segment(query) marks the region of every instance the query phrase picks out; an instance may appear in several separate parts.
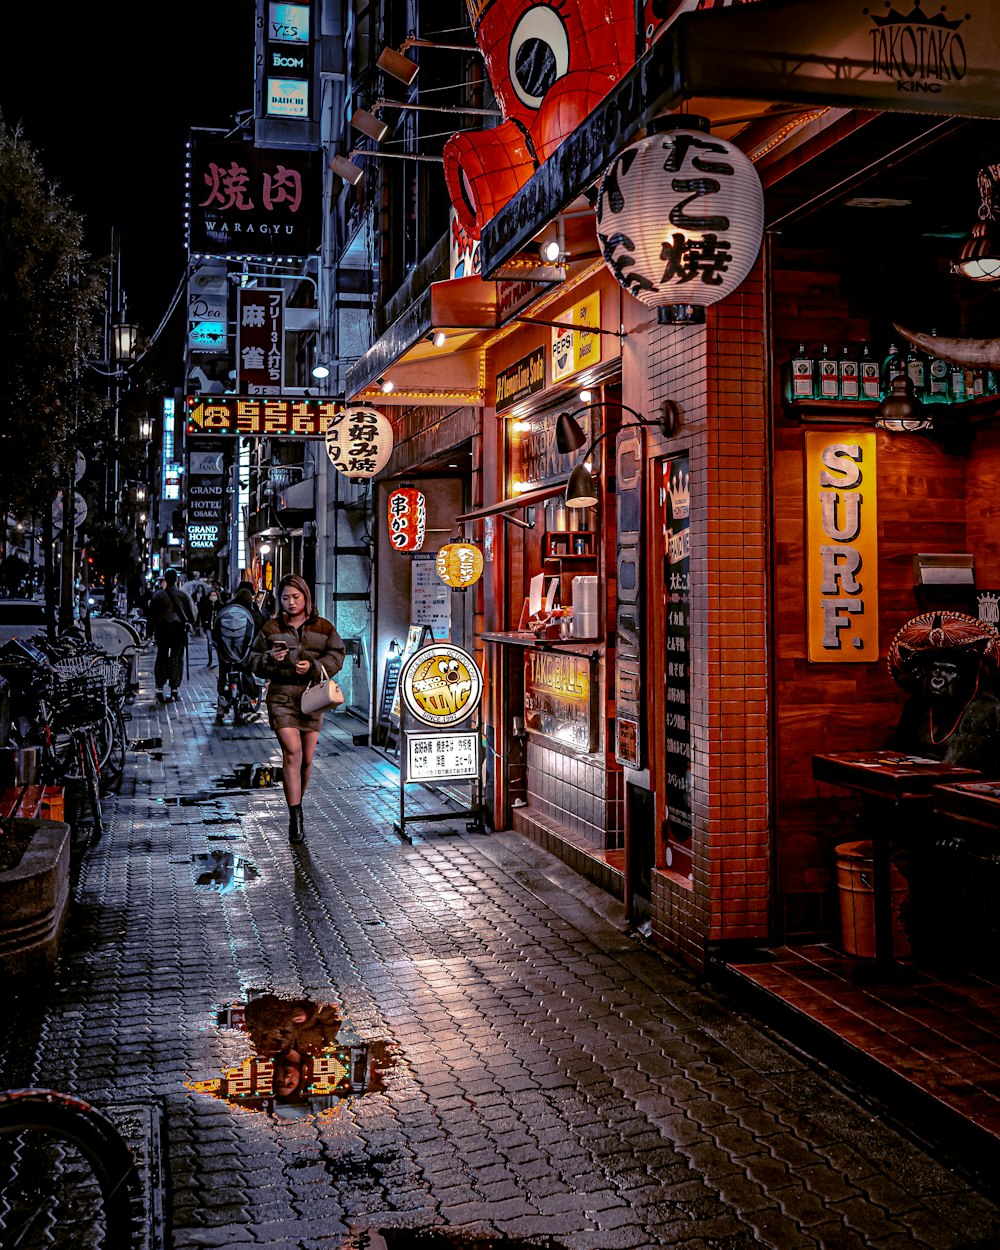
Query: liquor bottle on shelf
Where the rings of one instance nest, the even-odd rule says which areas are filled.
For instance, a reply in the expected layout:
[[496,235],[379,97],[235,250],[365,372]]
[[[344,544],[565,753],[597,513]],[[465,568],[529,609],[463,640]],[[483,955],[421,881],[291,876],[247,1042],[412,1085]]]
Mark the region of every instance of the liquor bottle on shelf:
[[860,362],[860,375],[861,399],[878,402],[881,397],[880,367],[878,361],[871,355],[870,346],[866,342],[862,347]]
[[[925,402],[948,402],[949,398],[948,377],[948,363],[935,355],[931,354],[927,358],[926,379],[927,385],[926,389]],[[932,337],[937,335],[937,330],[932,328],[931,333]]]
[[985,393],[985,372],[980,367],[972,370],[971,398],[977,398],[982,397]]
[[828,344],[824,344],[820,356],[817,361],[817,368],[819,379],[819,397],[823,399],[837,400],[839,394],[838,363],[829,350]]
[[882,395],[888,396],[891,392],[893,380],[898,376],[907,374],[906,359],[900,351],[896,343],[891,343],[888,354],[883,361],[881,372]]
[[966,373],[963,365],[952,363],[949,367],[949,396],[952,403],[963,403],[969,397],[966,390]]
[[907,374],[911,382],[915,398],[923,400],[925,394],[926,384],[926,360],[924,355],[915,345],[911,345],[905,357]]
[[844,345],[838,362],[839,376],[839,395],[842,400],[856,400],[860,398],[860,370],[859,361],[855,352],[850,346]]
[[791,362],[791,385],[792,399],[811,399],[815,397],[815,377],[816,373],[815,362],[809,353],[805,343],[800,342]]

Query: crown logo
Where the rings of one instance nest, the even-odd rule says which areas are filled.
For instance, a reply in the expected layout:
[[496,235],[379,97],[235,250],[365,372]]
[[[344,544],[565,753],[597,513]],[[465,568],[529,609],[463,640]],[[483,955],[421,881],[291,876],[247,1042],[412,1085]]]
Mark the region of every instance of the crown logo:
[[668,484],[668,493],[670,502],[671,516],[675,519],[688,518],[690,510],[689,474],[682,471],[676,476],[672,476]]
[[[920,7],[919,0],[908,14],[904,14],[891,6],[891,0],[886,0],[887,15],[881,17],[871,14],[874,24],[879,27],[920,24],[926,26],[938,27],[943,30],[955,30],[968,18],[968,14],[950,22],[945,16],[946,6],[942,6],[940,11],[932,16],[928,16]],[[865,9],[866,15],[871,11]]]
[[993,592],[985,591],[978,594],[978,616],[980,621],[994,627],[1000,626],[1000,596]]

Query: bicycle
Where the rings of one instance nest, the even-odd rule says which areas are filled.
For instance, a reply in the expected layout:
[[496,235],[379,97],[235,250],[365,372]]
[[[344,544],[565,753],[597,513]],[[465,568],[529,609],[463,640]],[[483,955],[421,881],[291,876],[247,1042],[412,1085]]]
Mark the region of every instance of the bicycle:
[[96,732],[106,730],[107,720],[103,676],[85,673],[67,679],[54,672],[48,698],[40,698],[38,706],[42,720],[43,768],[51,781],[83,783],[91,811],[95,841],[103,834],[103,818],[100,793],[101,766]]
[[46,1089],[18,1089],[0,1092],[0,1244],[7,1250],[26,1250],[54,1246],[64,1250],[133,1250],[138,1244],[143,1207],[142,1186],[130,1148],[112,1123],[94,1107],[75,1096]]

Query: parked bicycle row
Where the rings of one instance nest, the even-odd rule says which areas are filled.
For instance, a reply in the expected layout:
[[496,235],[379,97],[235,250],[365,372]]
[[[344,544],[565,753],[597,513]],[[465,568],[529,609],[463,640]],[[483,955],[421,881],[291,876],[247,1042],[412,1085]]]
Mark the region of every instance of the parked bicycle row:
[[43,635],[14,639],[0,646],[0,677],[5,682],[9,724],[6,730],[7,772],[16,771],[15,781],[72,788],[85,796],[97,837],[102,831],[101,795],[121,780],[128,747],[127,723],[131,718],[125,704],[136,688],[135,657],[138,645],[134,635],[127,641],[113,640],[121,649],[113,653],[74,630],[52,641]]

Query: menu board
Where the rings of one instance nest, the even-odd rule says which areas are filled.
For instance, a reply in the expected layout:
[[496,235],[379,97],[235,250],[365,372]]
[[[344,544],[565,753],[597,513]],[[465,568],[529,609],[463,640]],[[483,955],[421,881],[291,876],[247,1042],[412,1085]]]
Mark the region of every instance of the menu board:
[[417,552],[411,556],[411,621],[416,624],[430,626],[435,641],[447,641],[451,636],[451,589],[438,575],[436,569],[436,552]]
[[688,454],[682,453],[662,461],[663,489],[660,493],[664,544],[663,600],[666,630],[664,757],[666,769],[667,829],[666,864],[673,871],[689,878],[692,872],[691,829],[691,763],[692,751],[690,725],[690,475]]
[[478,736],[475,732],[461,733],[406,733],[406,781],[419,782],[468,779],[475,780],[479,775]]

